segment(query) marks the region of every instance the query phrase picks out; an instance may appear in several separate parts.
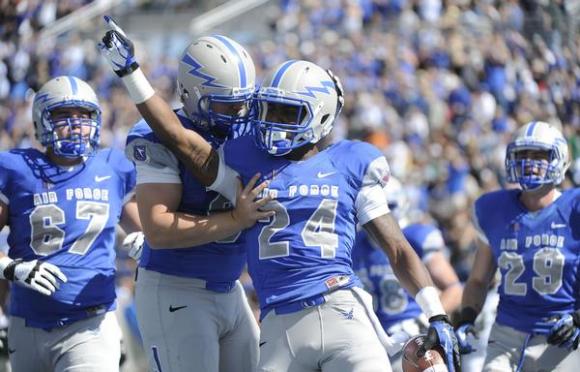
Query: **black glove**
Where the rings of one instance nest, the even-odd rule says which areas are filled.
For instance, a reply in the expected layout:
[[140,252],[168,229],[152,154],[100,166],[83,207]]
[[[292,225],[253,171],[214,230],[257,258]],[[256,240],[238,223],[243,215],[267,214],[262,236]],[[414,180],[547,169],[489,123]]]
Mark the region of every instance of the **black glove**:
[[566,314],[559,318],[550,331],[547,341],[551,344],[566,348],[570,350],[575,350],[578,348],[580,341],[580,309],[575,312],[570,314]]

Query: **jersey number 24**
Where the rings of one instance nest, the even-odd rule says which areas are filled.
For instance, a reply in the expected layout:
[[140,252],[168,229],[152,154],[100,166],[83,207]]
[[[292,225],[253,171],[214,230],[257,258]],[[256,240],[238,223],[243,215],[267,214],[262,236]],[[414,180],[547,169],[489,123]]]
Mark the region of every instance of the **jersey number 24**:
[[[320,246],[321,258],[331,259],[336,256],[336,250],[338,246],[338,236],[335,232],[335,228],[336,212],[338,204],[338,200],[332,199],[323,199],[317,208],[306,223],[301,233],[301,237],[305,246]],[[271,222],[262,229],[259,235],[259,259],[269,259],[279,257],[284,257],[290,254],[290,241],[280,241],[272,242],[272,239],[276,234],[290,225],[290,217],[286,208],[280,202],[272,201],[268,207],[276,212]]]

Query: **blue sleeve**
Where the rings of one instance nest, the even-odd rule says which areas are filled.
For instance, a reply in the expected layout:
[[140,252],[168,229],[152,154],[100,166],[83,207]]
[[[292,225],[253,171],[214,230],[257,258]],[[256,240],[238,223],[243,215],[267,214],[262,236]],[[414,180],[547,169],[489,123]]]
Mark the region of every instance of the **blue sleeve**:
[[131,142],[137,139],[145,139],[151,142],[159,143],[159,141],[150,127],[144,119],[139,120],[131,129],[127,135],[126,145],[128,146]]
[[411,225],[404,229],[403,232],[410,244],[416,252],[418,256],[422,259],[428,258],[430,254],[443,251],[445,247],[445,244],[440,230],[433,225],[421,224],[414,224],[416,225]]
[[240,174],[244,183],[245,184],[255,173],[259,171],[264,175],[268,174],[268,171],[279,166],[279,162],[281,158],[272,157],[256,146],[253,136],[246,135],[232,140],[226,141],[220,149],[219,153],[223,156],[223,160],[225,164]]
[[487,219],[485,218],[486,214],[486,205],[490,200],[489,194],[485,194],[477,199],[474,204],[473,209],[473,223],[481,239],[488,244],[490,239],[488,235],[487,228]]
[[382,153],[374,146],[368,143],[359,141],[342,141],[331,150],[333,151],[332,158],[335,163],[340,163],[339,169],[343,169],[355,179],[360,187],[364,185],[369,185],[377,183],[383,186],[387,183],[390,173],[387,161]]
[[9,203],[10,187],[11,169],[9,166],[10,162],[8,158],[8,152],[1,152],[0,155],[0,200],[8,205]]

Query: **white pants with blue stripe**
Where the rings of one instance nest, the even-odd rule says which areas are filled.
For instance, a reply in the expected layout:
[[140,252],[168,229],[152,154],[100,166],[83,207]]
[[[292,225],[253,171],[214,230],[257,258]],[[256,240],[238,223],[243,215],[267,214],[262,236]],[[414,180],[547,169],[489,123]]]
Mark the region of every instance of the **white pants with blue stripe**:
[[118,372],[121,348],[121,331],[114,313],[108,312],[106,313],[75,322],[63,327],[47,331],[38,328],[26,327],[24,318],[10,317],[8,340],[12,372]]
[[258,361],[258,345],[259,329],[246,298],[243,288],[239,282],[229,293],[219,293],[207,290],[203,280],[173,276],[139,268],[135,296],[138,323],[149,362],[150,371],[163,372],[254,372]]
[[487,354],[483,371],[486,372],[503,372],[518,371],[518,366],[521,366],[520,372],[571,372],[580,370],[580,350],[573,351],[548,344],[546,336],[538,335],[532,336],[509,327],[495,323],[493,327],[488,341]]
[[[338,290],[325,296],[326,302],[320,305],[310,307],[288,314],[277,314],[274,310],[270,311],[262,321],[260,343],[260,359],[258,372],[313,372],[318,371],[327,372],[390,372],[391,368],[385,347],[377,333],[376,327],[370,317],[373,313],[370,295],[349,289],[351,290]],[[364,299],[360,296],[368,296],[368,305]]]

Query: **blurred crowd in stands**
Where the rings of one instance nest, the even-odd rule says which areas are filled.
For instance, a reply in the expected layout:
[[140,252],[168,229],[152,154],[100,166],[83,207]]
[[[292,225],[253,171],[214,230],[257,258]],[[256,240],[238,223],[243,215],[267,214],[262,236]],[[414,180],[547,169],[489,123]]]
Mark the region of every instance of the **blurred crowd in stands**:
[[[475,230],[469,221],[472,201],[483,192],[504,187],[504,163],[505,147],[515,129],[531,120],[544,120],[560,127],[569,141],[573,163],[564,187],[580,186],[580,40],[579,34],[580,2],[565,0],[283,0],[277,2],[274,12],[265,12],[270,34],[243,41],[252,53],[260,78],[265,70],[289,58],[307,59],[333,70],[342,80],[346,93],[346,105],[333,133],[334,138],[357,138],[373,143],[387,154],[394,175],[404,183],[414,205],[412,219],[431,219],[441,228],[448,244],[450,259],[461,278],[466,278],[474,250]],[[103,145],[122,148],[128,130],[138,118],[138,112],[96,51],[94,35],[75,32],[51,41],[39,41],[38,32],[45,26],[86,4],[88,0],[0,0],[0,150],[31,145],[33,136],[30,109],[32,93],[43,83],[56,75],[71,74],[89,81],[98,93],[104,112]],[[158,90],[175,103],[176,56],[165,56],[157,60],[142,61],[144,68]],[[193,1],[147,1],[142,7],[152,9],[169,6],[185,10]]]

